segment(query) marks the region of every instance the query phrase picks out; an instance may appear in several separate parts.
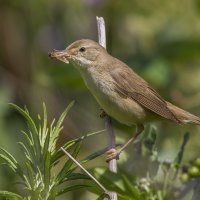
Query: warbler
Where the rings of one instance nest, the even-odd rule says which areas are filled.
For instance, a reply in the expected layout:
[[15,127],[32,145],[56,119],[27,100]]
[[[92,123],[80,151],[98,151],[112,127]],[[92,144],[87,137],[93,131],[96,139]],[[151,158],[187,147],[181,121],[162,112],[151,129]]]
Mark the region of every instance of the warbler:
[[75,67],[80,73],[86,85],[101,107],[107,114],[123,124],[130,125],[136,125],[136,134],[126,143],[122,147],[116,151],[111,151],[108,155],[107,159],[108,161],[119,156],[119,155],[144,129],[144,123],[160,120],[165,120],[172,121],[178,124],[185,124],[190,123],[200,125],[200,118],[166,101],[142,78],[123,62],[109,54],[106,49],[93,40],[83,39],[74,42],[65,49],[61,51],[55,50],[48,54],[51,58],[55,58],[68,64],[69,62],[73,63]]

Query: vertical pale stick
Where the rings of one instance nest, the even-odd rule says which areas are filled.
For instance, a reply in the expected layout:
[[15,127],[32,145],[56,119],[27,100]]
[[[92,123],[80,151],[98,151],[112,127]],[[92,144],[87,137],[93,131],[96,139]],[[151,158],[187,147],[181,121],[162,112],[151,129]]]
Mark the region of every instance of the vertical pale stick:
[[[108,150],[116,149],[115,148],[115,138],[114,131],[113,131],[111,118],[107,115],[105,117],[105,125],[108,135]],[[105,23],[103,18],[101,17],[96,17],[98,30],[98,36],[99,44],[105,48],[106,48],[106,38]],[[109,164],[109,170],[116,173],[117,171],[117,163],[116,159],[111,159],[113,160],[110,160],[108,164]],[[110,192],[110,196],[111,200],[117,200],[117,193],[114,192]]]

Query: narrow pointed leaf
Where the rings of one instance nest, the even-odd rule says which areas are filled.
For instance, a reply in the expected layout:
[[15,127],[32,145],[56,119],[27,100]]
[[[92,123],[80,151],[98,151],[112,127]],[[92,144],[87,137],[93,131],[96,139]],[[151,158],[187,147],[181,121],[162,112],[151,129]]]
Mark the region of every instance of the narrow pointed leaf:
[[16,172],[16,169],[17,167],[15,163],[13,163],[13,161],[9,159],[9,158],[2,154],[0,154],[0,159],[4,160],[7,165],[15,172]]
[[74,101],[72,101],[67,107],[61,115],[56,124],[55,129],[54,129],[52,134],[51,137],[51,145],[54,149],[55,147],[55,145],[57,141],[57,139],[59,135],[62,128],[62,125],[65,118],[71,108],[74,104]]
[[6,191],[0,191],[0,197],[3,197],[10,200],[23,200],[23,197],[15,193],[10,192]]
[[68,192],[80,189],[83,189],[93,187],[91,185],[83,184],[81,185],[75,185],[67,187],[59,191],[56,196],[58,196]]
[[96,151],[93,153],[84,158],[81,162],[81,164],[83,164],[98,157],[99,156],[104,155],[102,154],[106,154],[104,153],[108,150],[106,148]]
[[49,145],[50,139],[50,132],[48,132],[46,136],[46,137],[43,150],[43,157],[45,161],[46,159],[46,157],[48,153],[50,148],[49,147],[50,143]]
[[33,155],[37,154],[35,152],[34,146],[34,142],[33,139],[31,135],[33,133],[29,132],[29,135],[27,132],[23,131],[21,131],[24,137],[25,141],[25,142],[27,145],[27,147],[29,151],[32,155]]
[[[66,163],[65,163],[63,167],[59,173],[57,177],[58,184],[60,184],[62,181],[66,176],[67,175],[71,174],[73,171],[71,170],[70,169],[73,164],[73,161],[70,159],[68,159]],[[77,144],[72,154],[72,155],[75,159],[78,153],[79,153],[81,144],[79,144],[81,143]]]
[[[63,145],[63,147],[66,151],[67,150],[74,145],[81,141],[82,141],[87,138],[95,135],[100,134],[104,132],[105,132],[105,130],[101,130],[99,131],[98,131],[91,133],[85,135],[75,139],[69,141]],[[59,150],[56,151],[52,158],[52,163],[58,162],[56,161],[59,160],[63,155],[64,157],[64,153],[63,151],[59,149]]]
[[29,146],[33,146],[33,143],[32,138],[29,137],[29,134],[24,131],[21,131],[26,141]]
[[84,180],[82,179],[87,180],[91,180],[91,179],[88,175],[79,173],[73,173],[67,176],[67,177],[63,179],[62,183],[69,181],[76,180],[81,180],[79,179]]
[[175,158],[174,163],[173,163],[176,168],[178,168],[180,165],[182,161],[183,156],[185,148],[189,140],[189,136],[190,136],[189,132],[186,132],[183,137],[183,141],[179,152],[178,153],[177,157]]
[[24,143],[20,142],[17,143],[20,145],[20,146],[23,152],[24,155],[25,153],[26,158],[30,161],[28,162],[32,162],[32,158],[33,159],[30,153]]
[[15,158],[7,151],[4,149],[0,147],[0,152],[1,150],[3,154],[7,157],[14,163],[15,163],[16,166],[17,162]]
[[[106,152],[106,148],[99,150],[91,154],[82,160],[81,159],[80,164],[84,164],[90,161],[91,160],[92,160],[99,156],[104,154]],[[74,167],[70,169],[73,171],[77,168],[78,168],[78,166],[74,166]]]
[[27,109],[25,107],[25,110],[24,110],[18,106],[14,104],[9,104],[13,107],[26,119],[30,129],[30,132],[32,132],[32,136],[34,141],[35,150],[36,148],[37,160],[39,161],[41,157],[41,151],[39,137],[37,128],[33,120],[30,116]]
[[41,138],[43,139],[46,135],[47,131],[46,133],[47,127],[47,111],[45,103],[43,101],[43,125],[41,134],[42,134]]
[[27,171],[26,179],[28,182],[31,188],[34,188],[35,180],[35,174],[31,166],[28,162],[25,163],[26,167],[26,173]]
[[2,152],[2,154],[0,154],[0,159],[1,157],[10,168],[11,169],[15,172],[17,172],[20,177],[23,177],[23,173],[21,168],[19,164],[16,160],[9,152],[4,149],[0,147],[0,149]]
[[45,188],[44,188],[47,193],[49,190],[51,176],[50,171],[51,169],[50,164],[51,160],[51,156],[50,152],[47,152],[45,159],[44,174],[44,182]]
[[123,179],[126,190],[127,195],[129,192],[129,196],[134,197],[136,199],[140,199],[144,200],[141,195],[139,191],[136,189],[135,188],[131,182],[130,182],[126,176],[122,175],[122,179]]
[[[29,153],[29,154],[31,157],[32,164],[33,162],[36,166],[37,165],[36,150],[34,144],[34,143],[29,136],[28,133],[27,133],[24,131],[22,131],[23,135],[24,135],[25,141],[26,142],[22,143],[25,147]],[[27,144],[25,145],[24,143],[25,143]]]
[[56,126],[59,127],[61,127],[64,120],[64,119],[70,110],[73,105],[74,105],[75,101],[72,101],[67,107],[61,115],[58,121]]

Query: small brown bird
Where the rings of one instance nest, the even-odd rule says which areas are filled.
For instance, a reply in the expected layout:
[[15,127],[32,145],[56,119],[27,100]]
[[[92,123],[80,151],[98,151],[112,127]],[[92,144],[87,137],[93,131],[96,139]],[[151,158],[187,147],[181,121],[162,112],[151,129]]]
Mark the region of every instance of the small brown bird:
[[55,50],[48,55],[52,58],[56,58],[66,63],[72,62],[81,74],[89,90],[106,113],[120,122],[129,125],[136,125],[136,134],[125,144],[121,148],[114,152],[108,152],[108,161],[119,156],[119,155],[144,129],[144,123],[160,120],[167,120],[172,121],[178,124],[185,124],[190,123],[200,125],[200,118],[186,111],[181,109],[166,101],[143,79],[124,63],[116,58],[111,56],[106,50],[96,42],[88,39],[83,39],[74,42],[62,51]]

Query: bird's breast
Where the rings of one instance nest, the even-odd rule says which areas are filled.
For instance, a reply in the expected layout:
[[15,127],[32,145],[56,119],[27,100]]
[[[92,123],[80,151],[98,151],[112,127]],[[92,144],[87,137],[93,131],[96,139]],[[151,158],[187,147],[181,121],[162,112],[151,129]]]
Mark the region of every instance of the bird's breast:
[[114,81],[110,75],[109,76],[109,72],[105,73],[99,73],[95,70],[93,69],[90,71],[85,71],[81,73],[86,85],[97,101],[106,113],[117,120],[118,121],[124,124],[131,125],[142,122],[143,123],[144,121],[148,121],[147,116],[148,118],[147,113],[148,111],[135,101],[134,100],[129,98],[125,98],[119,95],[115,90]]

